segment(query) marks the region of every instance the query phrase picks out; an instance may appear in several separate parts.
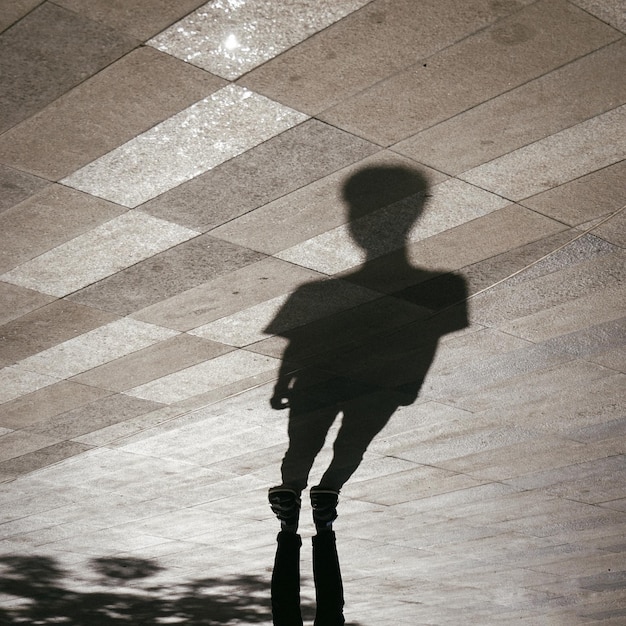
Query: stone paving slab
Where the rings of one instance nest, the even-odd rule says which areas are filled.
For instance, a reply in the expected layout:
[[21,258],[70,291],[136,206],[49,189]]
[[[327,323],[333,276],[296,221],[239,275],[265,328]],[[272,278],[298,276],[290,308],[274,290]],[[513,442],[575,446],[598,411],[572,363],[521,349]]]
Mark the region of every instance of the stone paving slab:
[[[0,623],[271,624],[270,583],[279,525],[267,504],[267,488],[281,482],[280,467],[297,419],[269,404],[278,379],[312,396],[337,384],[374,391],[352,436],[361,437],[386,386],[425,375],[418,397],[404,400],[371,443],[341,493],[336,530],[349,625],[622,625],[626,609],[623,555],[626,544],[623,281],[625,179],[622,64],[625,28],[620,3],[613,0],[430,1],[308,2],[150,2],[0,1],[0,46],[6,70],[0,80],[0,109],[6,112],[0,145]],[[309,625],[315,617],[311,507],[305,490],[300,521],[303,616]],[[318,484],[340,447],[333,444],[351,417],[333,413],[307,483]],[[258,21],[253,50],[242,49],[241,20],[228,21],[229,11]],[[367,168],[384,182],[346,194],[344,186]],[[236,49],[253,61],[228,75],[223,59]],[[312,445],[320,416],[307,407],[307,445]],[[465,319],[451,329],[448,291],[461,295],[453,310]],[[203,63],[221,49],[220,69]],[[411,172],[401,185],[390,174]]]

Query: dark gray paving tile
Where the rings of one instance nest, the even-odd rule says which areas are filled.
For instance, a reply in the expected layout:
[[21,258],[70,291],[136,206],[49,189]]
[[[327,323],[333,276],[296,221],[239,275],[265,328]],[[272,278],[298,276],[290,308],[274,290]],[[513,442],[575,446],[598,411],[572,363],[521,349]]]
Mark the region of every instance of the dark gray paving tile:
[[624,281],[624,266],[621,252],[599,256],[595,258],[571,265],[565,268],[531,280],[520,282],[511,286],[487,291],[478,295],[472,299],[472,319],[478,323],[497,326],[550,308],[588,296],[593,292],[599,293],[604,289],[618,288]]
[[73,378],[73,380],[84,384],[117,391],[123,391],[143,384],[174,372],[211,359],[232,350],[232,348],[216,342],[184,334],[180,334],[172,338],[88,371]]
[[622,210],[608,220],[594,228],[593,232],[599,237],[601,237],[614,244],[623,248],[626,248],[626,211]]
[[36,112],[67,91],[132,49],[139,42],[106,26],[99,25],[51,3],[46,2],[2,34],[0,40],[0,130],[5,130]]
[[54,297],[50,296],[28,289],[0,281],[0,325],[5,324],[53,301]]
[[571,225],[577,225],[598,218],[622,207],[626,202],[626,161],[621,161],[534,196],[524,199],[522,204],[543,214]]
[[617,252],[618,248],[602,239],[591,234],[572,240],[580,233],[575,230],[568,230],[486,260],[463,269],[463,273],[470,285],[470,293],[475,293],[480,290],[491,286],[504,278],[508,280],[493,288],[507,288],[563,269],[581,262]]
[[516,12],[529,1],[513,2],[494,2],[479,0],[460,4],[454,0],[422,3],[417,8],[413,0],[377,0],[246,75],[239,82],[252,89],[304,112],[314,114],[415,63],[417,59],[426,58],[509,14]]
[[[565,229],[561,224],[517,205],[510,205],[484,216],[409,245],[407,250],[410,263],[406,263],[404,250],[375,259],[365,265],[360,273],[360,284],[386,293],[397,291],[414,283],[413,278],[420,267],[441,273],[445,271],[458,270],[522,247],[533,242],[543,240]],[[502,276],[502,269],[490,267],[479,285]],[[518,270],[520,260],[512,264]]]
[[87,386],[72,382],[63,381],[4,404],[0,405],[0,425],[12,429],[20,429],[43,420],[51,420],[58,415],[92,402],[112,393],[93,386]]
[[59,180],[160,122],[219,89],[226,82],[151,48],[144,47],[133,51],[53,102],[40,112],[11,129],[0,138],[0,160],[7,164],[39,175],[52,180]]
[[619,29],[623,32],[626,32],[626,12],[624,8],[622,0],[573,0],[573,3],[614,27]]
[[124,315],[148,306],[192,288],[212,279],[248,265],[265,257],[262,253],[255,252],[245,248],[215,239],[207,235],[202,235],[147,259],[71,295],[70,299],[76,302]]
[[0,32],[4,30],[23,17],[30,11],[43,1],[41,0],[0,0]]
[[49,181],[37,177],[32,175],[0,164],[0,212],[1,212],[28,198],[48,185]]
[[553,338],[542,343],[547,349],[560,352],[582,358],[589,357],[606,351],[615,346],[626,346],[626,317],[618,320],[606,322],[580,331]]
[[7,461],[0,462],[0,480],[13,478],[53,464],[58,462],[80,454],[94,448],[85,444],[68,441],[63,441]]
[[0,253],[0,274],[49,250],[123,213],[126,209],[100,199],[57,185],[50,185],[21,203],[0,213],[0,231],[3,237]]
[[318,118],[382,145],[388,146],[473,107],[618,39],[620,33],[563,0],[542,0],[405,70],[322,113]]
[[115,320],[118,317],[109,313],[63,300],[58,300],[5,324],[0,329],[2,340],[0,347],[0,358],[12,361],[18,361],[39,352]]
[[554,495],[572,500],[593,504],[619,498],[624,496],[626,472],[626,455],[616,455],[606,458],[595,459],[584,463],[578,463],[559,468],[554,468],[520,477],[507,482],[516,488],[528,490],[535,489],[541,489],[550,495]]
[[162,406],[161,404],[120,394],[115,394],[103,398],[32,425],[25,428],[26,431],[64,440],[72,439],[93,431],[145,414]]
[[555,249],[569,242],[576,236],[576,232],[565,230],[525,245],[511,249],[463,268],[462,273],[467,282],[468,292],[471,295],[490,287],[527,267]]
[[[622,69],[626,61],[626,40],[622,39],[575,61],[441,123],[395,145],[394,150],[447,173],[457,174],[607,111],[626,100],[626,84],[622,79]],[[580,97],[581,84],[595,84],[595,89],[589,90],[585,98]]]
[[178,0],[174,2],[167,0],[132,0],[132,2],[103,0],[55,0],[55,3],[92,20],[105,24],[139,39],[145,40],[152,36],[204,3],[207,0]]
[[275,137],[235,158],[148,202],[141,207],[143,211],[197,230],[209,230],[374,153],[380,149],[376,146],[316,120],[310,120]]

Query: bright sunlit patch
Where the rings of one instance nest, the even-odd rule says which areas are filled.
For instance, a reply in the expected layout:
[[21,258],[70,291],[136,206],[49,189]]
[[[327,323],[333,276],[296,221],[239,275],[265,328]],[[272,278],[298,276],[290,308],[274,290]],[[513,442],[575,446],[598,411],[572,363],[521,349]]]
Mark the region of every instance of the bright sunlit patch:
[[233,50],[239,47],[239,43],[235,35],[234,34],[230,34],[226,39],[224,43],[224,47],[228,50]]

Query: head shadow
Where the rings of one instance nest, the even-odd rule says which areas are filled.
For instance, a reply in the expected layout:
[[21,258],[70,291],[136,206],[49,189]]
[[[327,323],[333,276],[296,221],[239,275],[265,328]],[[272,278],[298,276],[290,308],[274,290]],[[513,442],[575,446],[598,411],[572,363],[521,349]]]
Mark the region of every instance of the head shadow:
[[[426,177],[420,171],[398,166],[378,166],[365,168],[350,177],[342,186],[342,197],[347,207],[348,227],[352,239],[366,254],[366,263],[386,253],[404,250],[408,244],[409,233],[422,215],[429,187]],[[385,209],[382,214],[376,212]]]

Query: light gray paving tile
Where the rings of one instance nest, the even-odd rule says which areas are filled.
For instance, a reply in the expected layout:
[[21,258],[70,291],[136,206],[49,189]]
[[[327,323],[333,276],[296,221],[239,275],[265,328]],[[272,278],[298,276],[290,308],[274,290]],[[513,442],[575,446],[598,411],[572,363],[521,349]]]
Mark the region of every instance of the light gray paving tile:
[[[436,272],[453,271],[484,261],[489,269],[482,287],[489,286],[524,266],[519,263],[527,258],[523,253],[518,261],[498,263],[498,255],[505,255],[516,248],[544,240],[564,229],[563,225],[517,205],[510,205],[503,208],[430,237],[408,245],[406,249],[379,258],[369,262],[359,270],[358,283],[386,293],[395,292],[415,284],[416,268],[424,267]],[[490,260],[495,257],[496,271],[489,268]],[[470,267],[468,287],[472,288],[472,273]],[[548,239],[548,248],[538,246],[544,252],[552,248]],[[531,260],[536,260],[539,255],[532,252]],[[358,280],[354,274],[349,280]],[[496,280],[488,282],[493,275]]]
[[5,130],[39,110],[65,92],[132,49],[139,42],[106,26],[94,23],[51,3],[44,2],[0,36],[0,56],[3,100],[0,110],[1,130]]
[[224,85],[224,81],[150,48],[142,47],[131,52],[90,79],[57,99],[40,112],[19,124],[0,137],[0,159],[7,164],[55,181],[71,174],[76,170],[208,95]]
[[0,281],[0,324],[3,325],[29,313],[54,301],[54,297],[7,283]]
[[1,276],[1,280],[61,297],[182,242],[197,236],[198,232],[137,212],[127,212],[25,263]]
[[74,438],[75,441],[95,446],[99,446],[112,445],[116,442],[149,431],[154,427],[166,422],[170,422],[185,414],[187,411],[176,406],[165,406],[151,412],[116,424],[108,426],[87,434]]
[[63,440],[74,439],[83,435],[116,423],[121,422],[152,411],[160,406],[156,403],[118,394],[113,394],[55,416],[51,419],[44,419],[24,428],[28,432]]
[[27,370],[19,365],[7,367],[0,370],[0,403],[5,403],[48,386],[52,385],[59,382],[59,378],[55,378],[42,374]]
[[79,455],[91,449],[91,447],[84,444],[68,441],[61,441],[15,458],[4,461],[0,463],[0,477],[9,477],[11,478],[34,471],[74,456]]
[[619,29],[623,32],[626,32],[626,16],[622,3],[618,0],[572,0],[575,4],[606,22],[612,26]]
[[192,178],[306,120],[307,116],[237,85],[228,85],[67,177],[62,183],[132,208]]
[[591,326],[578,331],[556,337],[542,343],[549,350],[559,351],[579,357],[586,357],[609,350],[612,346],[626,346],[626,319],[623,315],[620,319]]
[[19,170],[0,165],[0,212],[5,210],[26,199],[50,184],[48,181]]
[[144,40],[167,27],[174,21],[203,4],[203,0],[180,0],[175,3],[164,0],[135,0],[130,4],[126,2],[111,2],[107,0],[58,0],[57,4],[97,22],[107,24],[120,31],[125,32],[139,39]]
[[227,385],[239,379],[247,378],[259,372],[276,370],[279,364],[276,359],[241,350],[237,350],[217,357],[211,360],[168,375],[156,380],[128,390],[124,393],[132,396],[158,402],[171,404],[201,393]]
[[[607,111],[626,100],[626,88],[621,78],[621,68],[626,61],[626,43],[623,39],[617,42],[473,108],[395,145],[393,149],[420,162],[452,174],[457,174]],[[580,98],[580,85],[593,83],[596,87],[586,98]]]
[[597,454],[594,450],[584,445],[569,441],[561,438],[543,435],[537,439],[519,442],[515,444],[489,450],[472,453],[463,457],[447,459],[438,461],[438,466],[455,472],[468,473],[477,479],[490,480],[501,480],[521,476],[550,468],[557,468],[570,465],[574,462],[584,462],[596,458]]
[[299,284],[320,278],[320,274],[273,258],[267,258],[220,277],[146,308],[133,314],[133,318],[184,331],[197,327],[294,289]]
[[39,0],[0,0],[0,15],[2,16],[0,20],[0,31],[3,31],[11,25],[26,15],[41,2]]
[[[529,417],[523,421],[529,427],[537,428],[542,424],[545,429],[558,432],[561,423],[556,417],[565,420],[568,413],[576,424],[576,403],[572,404],[572,398],[582,403],[585,395],[578,390],[592,388],[600,382],[611,382],[617,374],[593,364],[573,360],[523,374],[495,385],[486,387],[474,394],[470,393],[463,396],[455,395],[447,399],[448,403],[472,412],[489,411],[494,413],[499,411],[503,420],[513,419],[517,416]],[[583,422],[588,425],[589,416],[582,415]],[[555,415],[553,421],[545,417],[551,414]],[[615,378],[615,384],[621,384],[621,380]],[[567,409],[564,416],[561,407]]]
[[510,278],[502,285],[507,287],[520,284],[567,268],[579,263],[611,254],[619,255],[619,248],[592,234],[581,235],[579,231],[572,229],[565,234],[574,239],[562,246],[554,245],[552,250],[548,250],[544,258],[540,258],[535,260],[520,272]]
[[468,171],[461,175],[462,179],[511,199],[520,200],[536,194],[622,160],[626,157],[626,106],[622,106],[581,123]]
[[[424,200],[420,197],[412,197],[402,200],[358,220],[356,224],[340,226],[278,253],[277,257],[324,273],[333,274],[362,264],[365,260],[365,253],[354,240],[351,230],[357,228],[366,232],[377,232],[393,231],[392,225],[397,219],[397,215],[408,211],[418,219],[407,236],[408,243],[419,241],[478,218],[502,208],[509,203],[504,199],[457,180],[452,180],[441,183],[433,188],[431,198],[421,216],[415,205],[420,206]],[[397,237],[387,241],[383,240],[380,249],[375,251],[371,258],[392,252],[403,243]]]
[[507,323],[580,298],[588,297],[592,293],[600,293],[606,289],[619,289],[623,280],[623,266],[622,251],[605,255],[571,265],[563,269],[532,280],[519,282],[511,286],[483,292],[472,299],[472,318],[475,322],[491,326],[498,326],[503,323]]
[[593,230],[594,234],[622,247],[626,247],[626,235],[624,234],[626,230],[626,211],[622,210],[617,213],[607,221],[599,225]]
[[[605,456],[609,453],[620,453],[619,449],[611,452],[615,442],[619,443],[623,435],[619,432],[611,433],[611,427],[605,425],[622,418],[624,375],[582,361],[573,361],[559,368],[552,368],[532,374],[527,378],[514,379],[506,386],[497,386],[482,397],[478,393],[471,400],[466,396],[460,404],[471,402],[481,421],[523,424],[525,428],[539,432],[556,433],[563,437],[586,443],[598,441],[598,445],[605,447],[604,453],[597,456]],[[600,435],[595,440],[591,434],[588,439],[569,434],[578,430],[590,428],[593,433],[593,427],[597,427],[600,432],[608,432],[605,443]],[[526,383],[534,385],[523,392]],[[523,396],[524,402],[518,401]]]
[[2,326],[2,343],[0,347],[0,358],[12,362],[21,360],[29,356],[115,320],[115,316],[92,308],[86,307],[61,300],[57,300]]
[[0,250],[0,270],[4,272],[107,221],[118,216],[126,210],[113,204],[58,185],[51,185],[22,202],[0,214],[0,228],[3,234],[3,244]]
[[594,442],[601,441],[615,437],[619,437],[626,434],[626,418],[620,418],[607,421],[602,420],[598,420],[590,425],[567,431],[567,436],[577,441],[586,442]]
[[594,355],[588,358],[590,361],[611,369],[621,372],[626,373],[626,349],[623,346],[614,348],[603,353]]
[[[241,347],[265,339],[269,333],[268,329],[279,312],[290,298],[293,302],[293,294],[284,294],[196,328],[190,331],[191,334],[235,346]],[[276,334],[333,314],[345,309],[350,309],[363,303],[380,297],[380,294],[344,281],[340,281],[334,284],[328,284],[333,290],[321,289],[320,293],[325,294],[323,299],[307,297],[300,308],[304,317],[295,317],[284,321],[285,325],[279,328],[273,324],[271,334]]]
[[[610,323],[624,317],[624,287],[602,289],[586,297],[582,297],[499,325],[500,330],[536,342],[544,341],[547,348],[557,350],[563,350],[578,356],[587,356],[605,351],[612,346],[620,345],[619,326]],[[587,338],[595,348],[591,351],[580,352],[574,348],[588,333],[592,334]],[[546,341],[555,337],[562,337],[561,341]],[[603,342],[599,335],[604,335]],[[596,334],[596,340],[591,339]]]
[[479,355],[473,362],[468,363],[463,367],[455,368],[451,371],[442,370],[433,372],[426,381],[423,388],[423,395],[429,398],[435,398],[441,401],[473,393],[480,393],[481,389],[490,388],[504,381],[513,379],[517,376],[559,364],[571,360],[571,356],[561,354],[557,350],[547,347],[530,344],[508,353],[500,354],[491,357]]
[[43,420],[49,420],[54,417],[65,412],[90,403],[110,394],[109,391],[75,383],[63,381],[21,397],[0,406],[0,424],[14,429],[21,429],[33,423]]
[[429,497],[439,494],[477,486],[484,482],[464,475],[434,467],[418,466],[417,468],[362,482],[352,486],[351,496],[370,502],[391,505],[402,503],[411,500]]
[[116,391],[123,391],[146,383],[150,381],[179,370],[219,356],[231,350],[231,348],[215,342],[184,334],[180,334],[120,358],[75,376],[72,380],[83,384]]
[[[158,217],[204,231],[235,220],[236,228],[228,231],[235,233],[244,226],[237,218],[349,165],[379,151],[377,146],[316,120],[311,119],[278,135],[201,175],[144,204],[142,210]],[[294,219],[292,226],[299,226],[299,220]],[[265,226],[265,221],[258,220],[258,224]],[[272,240],[278,233],[272,233]]]
[[[468,294],[473,295],[487,288],[496,289],[501,288],[506,285],[509,280],[526,275],[526,268],[537,263],[541,259],[576,238],[581,233],[569,229],[544,237],[525,245],[514,246],[504,252],[470,265],[463,268],[463,275],[467,284]],[[611,246],[605,244],[609,251],[615,251]],[[594,238],[595,241],[602,242],[598,238]]]
[[114,312],[120,315],[126,315],[162,301],[198,286],[218,277],[227,275],[262,259],[265,255],[230,243],[215,239],[209,235],[200,235],[139,262],[77,292],[70,296],[71,300],[93,307]]
[[523,200],[522,204],[543,214],[571,225],[578,225],[608,214],[619,209],[626,204],[626,160],[596,171]]
[[176,331],[130,319],[124,318],[78,336],[27,358],[19,363],[20,368],[42,375],[55,376],[60,379],[70,377],[174,336]]
[[620,33],[569,3],[561,0],[541,0],[530,5],[427,58],[423,58],[406,70],[397,73],[318,115],[323,120],[381,145],[389,146],[542,75],[620,38]]
[[545,471],[513,479],[507,482],[517,488],[528,489],[543,489],[547,494],[591,504],[596,504],[607,501],[625,497],[626,483],[626,457],[620,455],[602,459],[597,459],[584,463],[558,468],[551,468]]
[[0,437],[0,463],[21,456],[48,446],[59,441],[59,437],[27,433],[20,431],[14,431]]
[[244,76],[240,81],[251,88],[300,110],[315,114],[422,59],[444,49],[529,4],[529,0],[513,3],[496,3],[480,0],[459,4],[451,0],[423,3],[417,12],[413,0],[377,0],[367,4],[363,8]]
[[250,4],[227,0],[206,3],[196,11],[150,40],[149,45],[229,80],[233,80],[367,4],[369,0],[343,0],[337,3],[330,0],[294,0],[287,5],[271,2]]
[[[368,201],[368,210],[374,210],[386,206],[399,199],[424,190],[425,186],[432,185],[445,180],[445,176],[427,168],[417,168],[414,161],[387,151],[380,151],[267,204],[211,231],[212,235],[272,254],[297,244],[349,221],[342,190],[351,179],[361,171],[370,168],[382,168],[381,183],[374,199]],[[404,168],[414,179],[407,178],[404,189],[399,190],[398,180],[387,174],[389,180],[385,181],[384,168]]]

